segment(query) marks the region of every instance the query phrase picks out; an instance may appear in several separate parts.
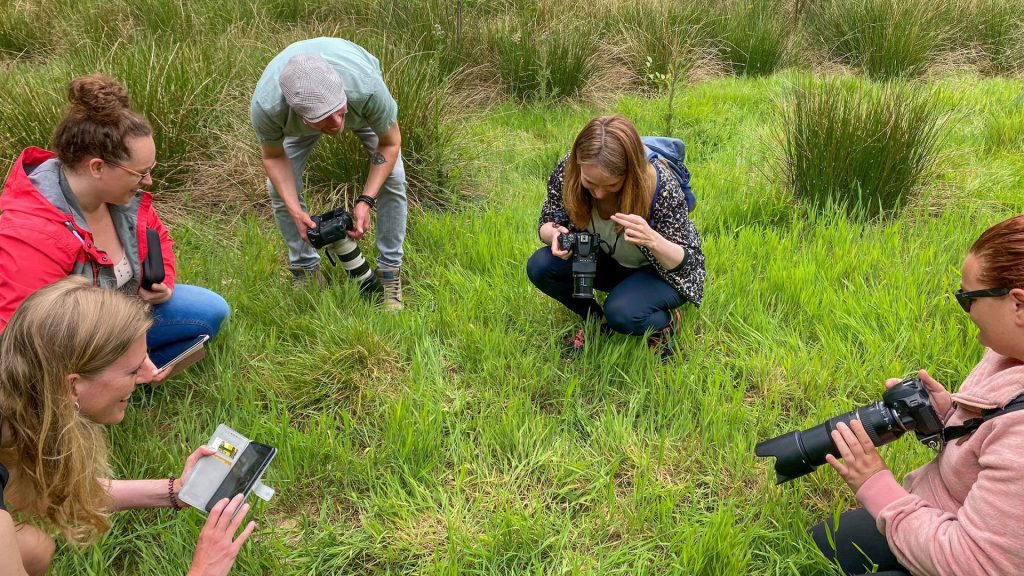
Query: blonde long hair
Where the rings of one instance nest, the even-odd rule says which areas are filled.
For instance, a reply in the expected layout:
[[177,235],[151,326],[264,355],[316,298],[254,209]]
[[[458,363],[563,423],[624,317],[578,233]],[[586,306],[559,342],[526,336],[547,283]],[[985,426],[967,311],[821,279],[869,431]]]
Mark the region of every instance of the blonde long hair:
[[596,117],[586,125],[576,138],[565,165],[563,187],[563,201],[572,223],[579,229],[585,228],[590,222],[592,209],[592,196],[581,186],[580,165],[593,163],[608,175],[625,179],[620,193],[620,211],[648,219],[654,191],[654,176],[649,169],[645,148],[633,123],[621,114]]
[[42,518],[74,543],[84,544],[92,541],[109,528],[108,512],[110,504],[106,481],[111,476],[104,428],[80,415],[71,401],[70,373],[93,378],[121,357],[139,337],[145,335],[152,322],[148,307],[141,301],[111,290],[92,286],[83,277],[69,276],[33,293],[17,308],[0,339],[0,419],[6,426],[0,460],[17,473],[14,493],[25,512]]

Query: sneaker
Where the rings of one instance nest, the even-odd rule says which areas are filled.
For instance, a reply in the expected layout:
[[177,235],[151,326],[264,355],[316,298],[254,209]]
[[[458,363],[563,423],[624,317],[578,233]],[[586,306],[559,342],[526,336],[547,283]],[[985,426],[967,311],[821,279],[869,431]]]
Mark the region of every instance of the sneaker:
[[681,316],[677,308],[670,312],[670,321],[669,325],[660,330],[653,332],[648,339],[648,346],[658,354],[663,361],[670,360],[674,353],[674,349],[672,341],[674,333],[678,331],[681,324]]
[[328,284],[327,278],[323,273],[320,267],[318,266],[312,268],[289,267],[292,276],[292,282],[295,287],[303,287],[313,283],[320,288],[325,288]]
[[404,309],[401,282],[400,268],[390,268],[378,267],[375,273],[376,277],[384,287],[383,304],[386,309],[392,311],[399,311]]
[[563,358],[567,360],[578,356],[583,350],[585,343],[585,332],[583,328],[579,328],[574,335],[570,335],[563,343],[562,354]]

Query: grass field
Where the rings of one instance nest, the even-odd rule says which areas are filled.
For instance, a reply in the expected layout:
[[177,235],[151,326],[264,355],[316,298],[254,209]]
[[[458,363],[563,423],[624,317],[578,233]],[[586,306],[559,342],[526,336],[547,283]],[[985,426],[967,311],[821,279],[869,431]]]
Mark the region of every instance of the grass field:
[[[521,82],[496,95],[460,63],[439,58],[454,28],[425,28],[437,52],[415,50],[415,45],[376,43],[399,100],[417,204],[410,215],[406,251],[406,311],[393,316],[366,305],[336,269],[330,290],[293,290],[285,270],[284,247],[270,215],[244,110],[262,64],[288,41],[341,28],[326,2],[314,19],[286,0],[269,1],[258,15],[213,1],[186,3],[150,0],[166,12],[113,1],[115,17],[136,31],[122,44],[90,26],[91,37],[0,34],[21,55],[0,65],[0,148],[4,170],[22,145],[47,143],[71,75],[102,69],[121,77],[155,124],[161,154],[157,206],[171,218],[182,282],[204,285],[222,293],[232,305],[231,321],[202,364],[159,388],[137,390],[125,422],[109,431],[119,477],[167,477],[222,422],[279,450],[265,480],[279,495],[252,512],[260,527],[238,559],[236,574],[829,574],[829,568],[804,532],[809,526],[855,503],[848,489],[830,469],[776,488],[770,463],[753,458],[754,443],[880,398],[883,380],[923,367],[954,388],[982,355],[973,328],[952,298],[965,250],[984,228],[1024,209],[1024,80],[970,70],[904,83],[907,90],[928,94],[945,117],[934,168],[914,198],[889,216],[868,219],[795,199],[779,167],[780,112],[804,83],[808,69],[765,70],[765,59],[735,59],[737,41],[721,45],[733,69],[750,74],[681,82],[671,100],[637,72],[631,85],[595,62],[584,85],[519,75]],[[705,302],[683,310],[684,328],[675,359],[663,366],[637,338],[605,337],[570,364],[558,358],[559,339],[576,325],[568,313],[534,289],[524,274],[548,173],[590,116],[610,112],[627,114],[644,134],[663,132],[669,114],[673,133],[686,142],[708,270]],[[185,571],[203,518],[196,511],[118,513],[112,530],[95,546],[80,551],[61,544],[52,573],[163,575]],[[321,147],[311,162],[308,198],[316,209],[338,202],[363,177],[350,142]],[[511,1],[465,3],[480,16],[493,4],[528,15],[519,21],[493,17],[497,29],[543,29],[555,15]],[[881,451],[898,478],[931,458],[931,452],[908,438]],[[550,39],[527,48],[571,58],[577,44]],[[481,28],[466,27],[459,42],[489,46]],[[631,90],[605,93],[593,77]],[[423,75],[446,88],[428,95]],[[200,41],[180,41],[186,23]],[[80,18],[109,22],[83,7]]]

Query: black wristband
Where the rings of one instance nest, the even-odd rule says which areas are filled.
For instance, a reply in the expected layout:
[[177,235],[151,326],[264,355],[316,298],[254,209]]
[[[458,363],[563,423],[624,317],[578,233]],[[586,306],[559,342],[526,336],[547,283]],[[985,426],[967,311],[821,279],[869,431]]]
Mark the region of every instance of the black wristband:
[[371,196],[363,194],[357,198],[356,203],[363,202],[367,204],[371,209],[371,210],[375,210],[376,204],[376,199]]
[[679,264],[672,268],[665,270],[669,273],[675,273],[683,270],[686,266],[690,257],[689,250],[684,249],[684,254],[683,258]]

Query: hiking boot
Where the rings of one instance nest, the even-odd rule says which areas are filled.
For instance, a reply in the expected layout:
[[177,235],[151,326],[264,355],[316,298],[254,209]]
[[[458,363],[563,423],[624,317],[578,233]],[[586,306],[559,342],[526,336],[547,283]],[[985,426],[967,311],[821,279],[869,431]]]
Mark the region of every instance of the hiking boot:
[[313,268],[290,267],[289,270],[292,275],[292,282],[294,287],[303,287],[308,286],[311,282],[320,288],[327,288],[328,282],[320,267],[317,266]]
[[674,353],[673,338],[680,328],[681,324],[681,316],[677,308],[670,312],[670,321],[669,325],[660,330],[653,332],[648,338],[648,346],[658,354],[662,361],[666,361],[672,358]]
[[377,279],[383,287],[383,304],[385,308],[390,311],[399,311],[404,309],[401,282],[400,268],[392,268],[378,267],[375,273]]

